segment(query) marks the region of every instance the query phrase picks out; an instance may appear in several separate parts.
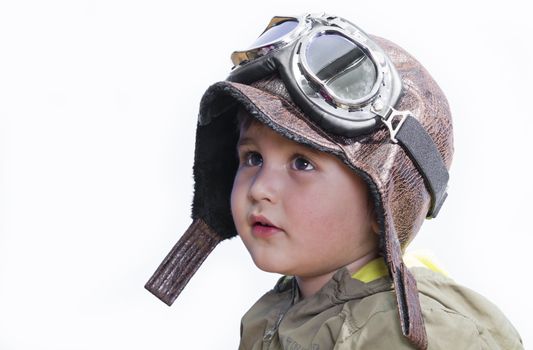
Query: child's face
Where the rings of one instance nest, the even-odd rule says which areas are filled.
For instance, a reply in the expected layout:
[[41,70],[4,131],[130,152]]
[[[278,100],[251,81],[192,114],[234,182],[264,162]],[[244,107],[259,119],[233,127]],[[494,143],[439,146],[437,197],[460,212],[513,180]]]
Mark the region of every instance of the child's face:
[[[242,128],[238,145],[239,167],[235,177],[231,198],[231,206],[234,222],[239,234],[257,266],[262,270],[303,277],[313,277],[328,274],[378,249],[377,225],[374,221],[368,199],[368,191],[365,182],[337,158],[326,153],[317,151],[284,138],[259,122],[254,122],[247,128]],[[270,226],[263,226],[259,222],[268,223]]]

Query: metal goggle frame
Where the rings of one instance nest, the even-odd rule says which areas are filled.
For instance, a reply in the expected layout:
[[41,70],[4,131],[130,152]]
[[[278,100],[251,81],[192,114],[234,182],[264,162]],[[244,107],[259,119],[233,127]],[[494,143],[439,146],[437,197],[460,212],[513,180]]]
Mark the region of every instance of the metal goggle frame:
[[[385,106],[393,106],[397,101],[401,92],[401,80],[392,63],[380,47],[369,38],[367,34],[353,24],[341,18],[324,15],[316,16],[306,15],[299,18],[289,17],[274,17],[258,40],[247,51],[237,51],[232,54],[232,60],[235,66],[228,79],[235,82],[250,83],[278,71],[298,105],[321,126],[328,131],[350,137],[371,132],[375,129],[378,122],[377,113],[387,113]],[[352,88],[346,84],[339,87],[336,81],[355,81],[364,86],[354,91],[345,91]]]
[[274,17],[265,30],[248,50],[236,51],[230,56],[234,65],[227,81],[249,84],[278,72],[296,104],[323,129],[335,134],[351,137],[371,133],[383,123],[389,129],[392,142],[401,144],[415,164],[423,177],[432,198],[427,218],[435,218],[447,195],[446,191],[449,176],[445,165],[432,139],[409,111],[398,111],[394,108],[401,94],[402,86],[399,74],[387,55],[366,33],[352,23],[342,18],[325,14],[316,15],[309,14],[299,17]]

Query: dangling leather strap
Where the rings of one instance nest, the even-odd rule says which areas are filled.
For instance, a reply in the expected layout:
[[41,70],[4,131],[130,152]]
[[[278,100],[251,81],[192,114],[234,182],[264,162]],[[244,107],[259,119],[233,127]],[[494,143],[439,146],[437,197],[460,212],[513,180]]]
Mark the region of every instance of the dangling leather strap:
[[401,252],[399,241],[394,230],[389,227],[386,231],[385,243],[386,247],[386,257],[390,272],[394,285],[398,308],[401,327],[403,335],[419,350],[427,350],[427,337],[419,299],[416,281],[411,273],[403,262]]
[[402,262],[397,270],[393,275],[393,280],[396,292],[397,301],[400,315],[400,320],[403,335],[407,337],[411,343],[415,345],[419,350],[427,350],[427,337],[419,300],[416,282],[412,274]]
[[191,278],[209,254],[222,239],[201,219],[195,219],[184,234],[171,250],[155,272],[144,287],[170,307]]

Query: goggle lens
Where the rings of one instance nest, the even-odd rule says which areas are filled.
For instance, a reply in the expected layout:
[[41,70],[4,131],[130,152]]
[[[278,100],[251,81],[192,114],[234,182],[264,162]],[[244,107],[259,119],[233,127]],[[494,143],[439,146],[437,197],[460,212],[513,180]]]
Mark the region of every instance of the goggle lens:
[[317,77],[339,97],[345,99],[356,100],[369,94],[374,86],[377,76],[376,68],[372,61],[354,42],[339,34],[335,33],[322,33],[311,40],[305,53],[307,62],[310,69]]
[[259,47],[269,43],[277,41],[284,36],[289,33],[298,26],[298,20],[286,20],[288,21],[281,22],[272,27],[268,29],[262,34],[258,37],[250,47],[250,48]]

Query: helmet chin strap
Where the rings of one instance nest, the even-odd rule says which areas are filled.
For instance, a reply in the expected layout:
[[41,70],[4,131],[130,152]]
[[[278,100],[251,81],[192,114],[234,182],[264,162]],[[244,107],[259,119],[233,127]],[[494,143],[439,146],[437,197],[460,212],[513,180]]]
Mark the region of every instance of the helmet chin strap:
[[428,341],[418,295],[417,283],[412,274],[403,262],[400,244],[390,217],[385,218],[385,248],[387,264],[394,286],[397,302],[401,328],[404,336],[419,350],[426,350]]
[[200,218],[196,218],[184,234],[171,250],[146,284],[145,288],[170,307],[209,254],[218,244],[223,238],[218,234]]

